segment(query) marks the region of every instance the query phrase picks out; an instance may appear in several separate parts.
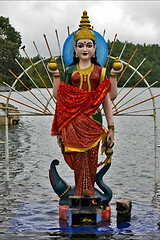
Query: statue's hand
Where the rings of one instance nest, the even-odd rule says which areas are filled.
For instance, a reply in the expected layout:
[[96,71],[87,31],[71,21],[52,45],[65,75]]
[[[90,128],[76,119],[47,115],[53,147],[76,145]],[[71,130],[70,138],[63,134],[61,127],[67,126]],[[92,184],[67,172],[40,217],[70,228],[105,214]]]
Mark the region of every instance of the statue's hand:
[[114,145],[114,130],[110,129],[109,130],[107,136],[107,141],[111,140],[110,148],[111,147]]
[[61,152],[64,153],[64,146],[62,136],[57,136],[57,142],[60,148],[61,148]]
[[57,142],[59,147],[61,147],[62,143],[63,143],[62,136],[57,136]]

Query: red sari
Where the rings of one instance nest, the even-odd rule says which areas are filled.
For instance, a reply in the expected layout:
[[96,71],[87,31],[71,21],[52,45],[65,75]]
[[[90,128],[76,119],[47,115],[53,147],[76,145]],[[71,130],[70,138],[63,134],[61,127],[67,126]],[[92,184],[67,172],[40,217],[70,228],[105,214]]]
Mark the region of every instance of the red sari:
[[110,85],[110,81],[106,77],[106,79],[102,81],[94,91],[87,91],[83,89],[79,89],[77,86],[73,86],[62,82],[59,87],[58,92],[58,96],[54,119],[53,121],[51,136],[62,135],[65,150],[63,154],[65,160],[70,167],[74,169],[75,181],[75,195],[80,196],[82,195],[83,190],[90,190],[93,196],[94,194],[94,186],[96,175],[97,166],[98,160],[98,156],[99,142],[101,139],[104,131],[101,125],[97,121],[93,120],[91,116],[97,111],[100,105],[104,99],[109,89]]

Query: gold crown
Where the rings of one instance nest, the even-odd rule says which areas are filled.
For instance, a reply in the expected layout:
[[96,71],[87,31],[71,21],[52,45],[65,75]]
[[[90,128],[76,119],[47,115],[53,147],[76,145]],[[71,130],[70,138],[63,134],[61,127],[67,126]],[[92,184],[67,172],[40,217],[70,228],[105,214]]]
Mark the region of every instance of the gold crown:
[[87,15],[87,11],[83,11],[83,16],[81,18],[83,19],[81,19],[78,31],[76,34],[74,32],[74,36],[75,44],[77,40],[84,39],[90,39],[94,41],[95,41],[95,35],[92,31],[90,27],[91,27],[90,23],[89,18]]

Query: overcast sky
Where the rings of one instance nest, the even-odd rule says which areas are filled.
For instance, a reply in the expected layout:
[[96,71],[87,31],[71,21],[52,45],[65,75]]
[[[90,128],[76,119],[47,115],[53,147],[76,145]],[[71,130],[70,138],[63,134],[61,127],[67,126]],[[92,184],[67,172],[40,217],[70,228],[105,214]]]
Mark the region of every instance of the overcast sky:
[[[87,10],[90,22],[94,29],[102,35],[105,28],[106,30],[105,40],[113,40],[116,32],[120,41],[125,41],[142,44],[144,43],[149,44],[153,44],[155,43],[160,44],[160,1],[5,1],[0,1],[0,12],[1,16],[8,17],[12,26],[21,34],[22,40],[22,45],[26,45],[26,51],[31,57],[37,55],[33,42],[35,41],[41,55],[47,57],[49,54],[44,39],[43,34],[46,34],[53,55],[58,55],[58,47],[55,34],[55,29],[58,30],[61,46],[62,46],[67,36],[67,26],[70,26],[70,32],[75,31],[78,27],[82,16],[83,10]],[[21,54],[24,55],[21,49]]]

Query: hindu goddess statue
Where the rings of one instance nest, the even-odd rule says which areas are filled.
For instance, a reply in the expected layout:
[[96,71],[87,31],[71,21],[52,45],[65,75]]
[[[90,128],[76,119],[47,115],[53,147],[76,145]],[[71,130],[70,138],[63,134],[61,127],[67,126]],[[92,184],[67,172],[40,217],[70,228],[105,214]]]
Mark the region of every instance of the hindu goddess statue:
[[[96,36],[91,27],[86,11],[84,11],[79,27],[78,31],[74,33],[74,55],[72,63],[66,68],[64,79],[60,79],[59,69],[52,71],[54,79],[53,90],[53,95],[57,100],[55,113],[53,121],[51,135],[53,136],[57,136],[58,143],[59,145],[63,144],[63,155],[66,162],[70,168],[74,170],[75,184],[75,196],[83,196],[84,190],[88,190],[91,196],[95,196],[94,189],[98,160],[98,155],[100,140],[107,135],[107,140],[111,138],[111,145],[113,145],[114,137],[114,124],[111,101],[115,99],[117,95],[117,73],[121,71],[117,71],[112,68],[110,72],[110,78],[108,79],[106,75],[106,68],[103,67],[98,63],[96,55]],[[99,108],[102,103],[108,126],[108,131],[102,127],[102,116]]]

